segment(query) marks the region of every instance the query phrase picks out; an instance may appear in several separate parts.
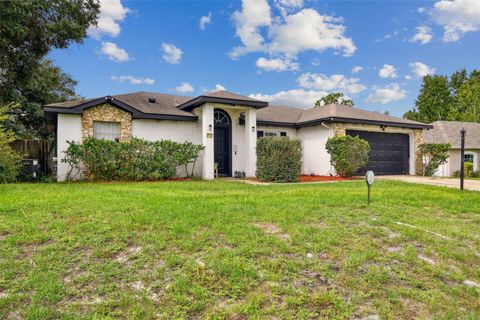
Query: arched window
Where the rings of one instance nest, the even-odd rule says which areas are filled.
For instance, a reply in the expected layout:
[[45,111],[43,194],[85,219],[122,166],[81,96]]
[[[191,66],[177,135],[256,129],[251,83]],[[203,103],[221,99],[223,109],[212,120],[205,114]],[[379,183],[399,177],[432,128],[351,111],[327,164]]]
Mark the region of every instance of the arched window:
[[214,113],[214,121],[215,125],[230,125],[230,120],[229,116],[223,111],[221,110],[215,110]]

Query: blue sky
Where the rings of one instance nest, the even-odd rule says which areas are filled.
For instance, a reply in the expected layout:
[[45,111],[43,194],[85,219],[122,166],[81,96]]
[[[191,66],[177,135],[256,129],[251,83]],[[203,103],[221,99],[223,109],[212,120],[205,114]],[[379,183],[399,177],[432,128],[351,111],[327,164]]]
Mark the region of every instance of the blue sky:
[[306,108],[312,105],[314,101],[329,92],[340,91],[353,99],[358,107],[374,111],[388,111],[397,116],[412,108],[421,84],[421,76],[428,73],[447,74],[464,67],[470,70],[480,67],[480,0],[402,1],[323,1],[291,0],[197,1],[133,1],[101,0],[101,13],[98,27],[89,31],[89,37],[80,45],[75,44],[67,49],[53,51],[49,56],[78,81],[77,92],[84,97],[94,97],[138,91],[149,91],[194,96],[206,91],[224,88],[229,91],[270,101],[275,104],[289,105]]

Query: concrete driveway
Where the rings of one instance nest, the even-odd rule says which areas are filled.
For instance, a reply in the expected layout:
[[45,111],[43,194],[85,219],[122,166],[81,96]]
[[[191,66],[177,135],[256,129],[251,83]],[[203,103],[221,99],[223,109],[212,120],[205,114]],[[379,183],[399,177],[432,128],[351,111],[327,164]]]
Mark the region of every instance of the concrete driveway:
[[[433,177],[411,176],[379,176],[378,179],[391,180],[395,180],[412,183],[416,183],[430,185],[447,187],[452,188],[459,189],[460,183],[459,178],[447,178]],[[467,178],[464,182],[464,189],[476,191],[480,191],[480,180],[467,180]]]

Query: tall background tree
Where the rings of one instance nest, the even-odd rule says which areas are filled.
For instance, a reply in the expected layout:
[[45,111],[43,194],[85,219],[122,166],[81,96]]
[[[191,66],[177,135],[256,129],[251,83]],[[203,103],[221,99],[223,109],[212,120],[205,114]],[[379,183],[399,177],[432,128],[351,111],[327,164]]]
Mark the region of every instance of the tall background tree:
[[15,116],[9,125],[19,137],[36,137],[46,135],[41,105],[75,97],[74,87],[76,83],[72,78],[53,65],[46,57],[50,50],[54,48],[65,48],[74,43],[81,43],[87,35],[87,29],[96,23],[99,12],[99,5],[98,0],[26,0],[22,1],[0,1],[0,104],[16,102],[18,107],[14,112]]
[[339,92],[333,92],[335,93],[330,93],[315,102],[315,107],[319,107],[330,104],[336,104],[348,106],[352,106],[355,104],[352,100],[344,98],[344,94]]
[[404,118],[429,123],[439,120],[464,121],[480,122],[480,71],[474,69],[470,74],[464,69],[452,73],[450,77],[438,75],[428,75],[424,77],[421,89],[415,103],[415,108],[404,114]]

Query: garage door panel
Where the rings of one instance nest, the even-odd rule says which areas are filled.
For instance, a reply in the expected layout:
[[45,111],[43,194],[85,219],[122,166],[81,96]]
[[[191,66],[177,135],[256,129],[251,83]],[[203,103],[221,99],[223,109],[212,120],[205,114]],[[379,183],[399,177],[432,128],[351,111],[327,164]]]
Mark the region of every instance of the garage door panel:
[[357,136],[369,142],[371,149],[368,165],[355,173],[362,176],[368,170],[373,170],[377,175],[398,174],[409,174],[409,136],[405,134],[360,131],[354,130],[347,130],[347,134],[353,136]]

